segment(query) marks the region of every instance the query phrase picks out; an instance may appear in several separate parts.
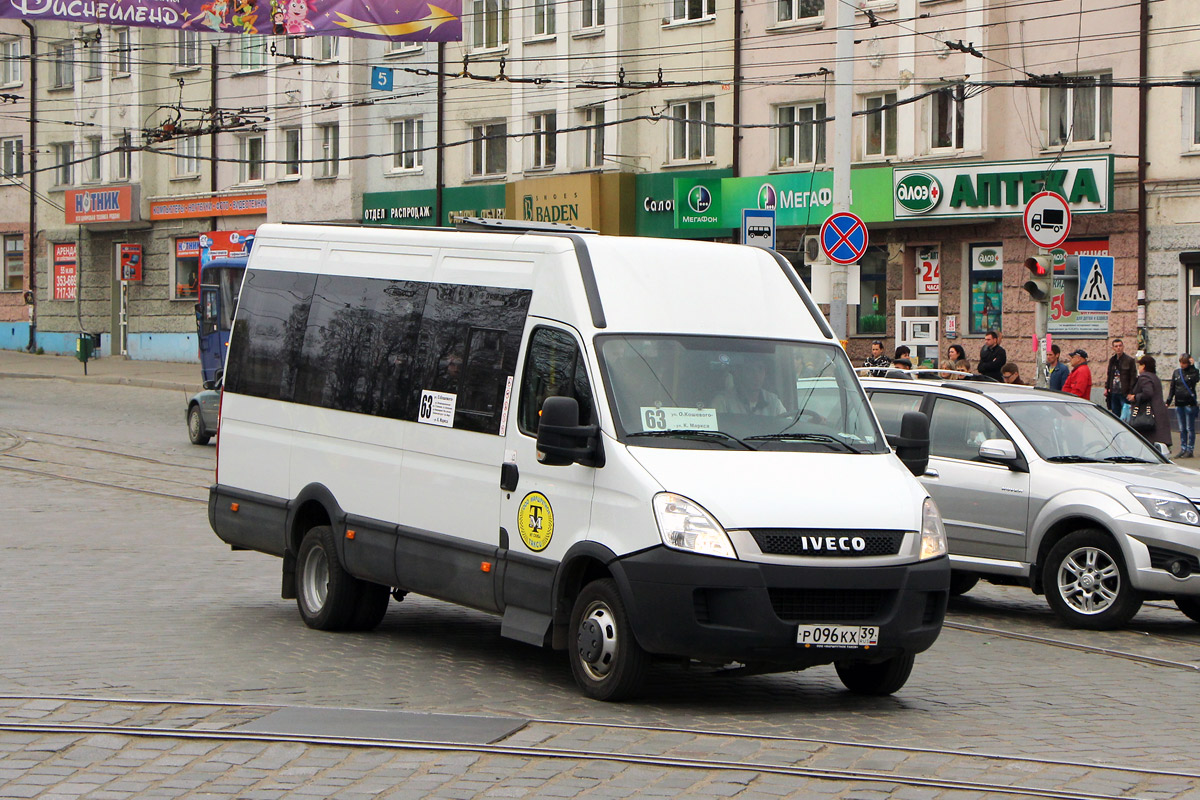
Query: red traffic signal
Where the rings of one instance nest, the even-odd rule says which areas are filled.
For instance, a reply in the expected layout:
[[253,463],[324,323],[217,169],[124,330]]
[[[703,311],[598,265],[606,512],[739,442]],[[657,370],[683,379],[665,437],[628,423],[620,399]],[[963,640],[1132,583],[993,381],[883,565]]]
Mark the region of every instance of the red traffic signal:
[[1052,271],[1051,257],[1046,254],[1038,254],[1025,259],[1025,267],[1030,273],[1030,279],[1026,281],[1022,287],[1035,302],[1048,302],[1051,293]]

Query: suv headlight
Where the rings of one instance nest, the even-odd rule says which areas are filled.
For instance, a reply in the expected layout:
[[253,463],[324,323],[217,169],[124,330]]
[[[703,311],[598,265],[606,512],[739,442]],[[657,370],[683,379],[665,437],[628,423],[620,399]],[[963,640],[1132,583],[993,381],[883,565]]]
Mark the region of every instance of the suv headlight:
[[1171,492],[1155,488],[1131,486],[1127,489],[1142,505],[1150,516],[1169,521],[1196,526],[1200,526],[1200,514],[1194,504],[1184,496]]
[[946,555],[948,549],[944,526],[938,508],[932,498],[926,498],[923,504],[919,560],[925,560]]
[[737,555],[723,527],[702,507],[682,496],[665,492],[654,495],[653,506],[663,545],[673,549],[720,557],[737,559]]

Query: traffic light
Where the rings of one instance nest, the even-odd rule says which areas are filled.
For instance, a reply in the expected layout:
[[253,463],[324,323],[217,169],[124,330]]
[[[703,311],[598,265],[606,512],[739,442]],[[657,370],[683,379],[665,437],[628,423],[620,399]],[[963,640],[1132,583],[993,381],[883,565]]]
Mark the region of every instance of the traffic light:
[[1030,278],[1024,283],[1023,288],[1035,302],[1048,302],[1052,289],[1051,284],[1053,275],[1050,254],[1037,254],[1026,259],[1025,266],[1030,274]]
[[1059,276],[1064,283],[1063,302],[1063,310],[1069,314],[1075,313],[1078,309],[1079,283],[1079,255],[1067,255],[1065,261],[1063,271]]

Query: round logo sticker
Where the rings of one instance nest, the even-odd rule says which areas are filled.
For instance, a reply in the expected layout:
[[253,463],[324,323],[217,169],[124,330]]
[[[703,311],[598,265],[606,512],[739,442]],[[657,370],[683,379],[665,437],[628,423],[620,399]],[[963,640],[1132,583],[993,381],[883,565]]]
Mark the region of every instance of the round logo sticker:
[[895,194],[897,202],[908,212],[918,214],[925,213],[936,207],[942,196],[942,189],[940,183],[934,176],[924,173],[915,173],[906,176],[897,183]]
[[544,550],[549,544],[553,535],[554,519],[552,508],[547,498],[539,492],[530,492],[522,501],[517,513],[517,527],[522,540],[530,550],[537,552]]

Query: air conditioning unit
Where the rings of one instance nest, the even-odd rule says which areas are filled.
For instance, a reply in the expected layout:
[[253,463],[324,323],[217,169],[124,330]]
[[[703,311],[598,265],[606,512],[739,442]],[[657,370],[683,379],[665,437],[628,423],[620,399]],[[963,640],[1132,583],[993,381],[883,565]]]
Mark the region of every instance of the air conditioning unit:
[[829,264],[830,262],[821,247],[819,235],[805,235],[803,242],[803,255],[805,264],[809,265],[816,264]]

